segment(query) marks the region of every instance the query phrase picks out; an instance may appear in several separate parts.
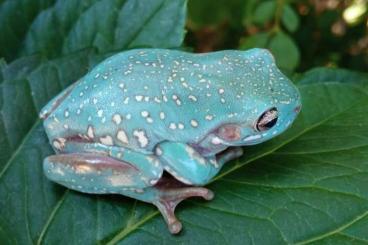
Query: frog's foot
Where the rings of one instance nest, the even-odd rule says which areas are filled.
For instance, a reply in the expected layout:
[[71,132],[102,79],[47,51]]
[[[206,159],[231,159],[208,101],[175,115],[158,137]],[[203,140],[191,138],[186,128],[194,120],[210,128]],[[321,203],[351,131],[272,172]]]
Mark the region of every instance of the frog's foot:
[[190,197],[202,197],[207,200],[213,199],[214,195],[212,191],[206,188],[189,186],[182,183],[173,178],[168,178],[164,177],[153,187],[159,192],[157,200],[152,202],[159,210],[163,216],[167,224],[169,229],[172,234],[176,234],[180,232],[182,228],[182,224],[176,217],[174,212],[177,205],[182,201]]

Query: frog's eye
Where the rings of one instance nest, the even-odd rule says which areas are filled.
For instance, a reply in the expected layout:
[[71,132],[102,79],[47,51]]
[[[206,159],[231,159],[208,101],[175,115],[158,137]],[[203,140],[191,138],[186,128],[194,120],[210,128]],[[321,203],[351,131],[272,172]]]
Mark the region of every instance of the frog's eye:
[[274,107],[264,112],[259,118],[255,126],[257,130],[258,131],[260,132],[265,131],[271,128],[276,124],[278,117],[278,112],[276,108]]

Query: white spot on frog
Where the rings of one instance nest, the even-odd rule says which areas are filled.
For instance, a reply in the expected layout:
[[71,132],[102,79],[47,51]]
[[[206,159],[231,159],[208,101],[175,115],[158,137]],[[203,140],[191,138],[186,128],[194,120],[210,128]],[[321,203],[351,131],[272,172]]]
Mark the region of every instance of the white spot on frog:
[[157,146],[155,152],[157,156],[161,156],[163,152],[162,153],[162,149],[158,146],[158,148]]
[[129,143],[128,138],[124,130],[119,130],[116,137],[117,137],[118,140],[125,144],[128,144]]
[[211,120],[213,119],[213,115],[206,115],[205,119],[210,121]]
[[61,150],[63,149],[65,145],[66,139],[62,138],[57,138],[53,141],[53,145],[57,150]]
[[120,175],[113,175],[108,178],[111,185],[115,187],[122,186],[127,187],[125,186],[130,186],[134,185],[134,181],[132,177],[128,175],[124,175],[118,174]]
[[143,96],[142,95],[139,95],[135,96],[136,101],[140,102],[141,101],[143,100]]
[[87,131],[87,136],[91,139],[95,138],[94,137],[94,130],[92,126],[88,126]]
[[59,143],[56,139],[54,142],[53,140],[53,145],[57,150],[61,150],[62,149],[62,145],[60,143],[60,141]]
[[147,117],[146,120],[148,123],[153,123],[153,119],[151,117]]
[[173,96],[172,94],[172,98],[179,107],[181,105],[181,101],[178,96],[174,94]]
[[119,125],[121,123],[122,119],[120,115],[118,114],[114,114],[112,118],[113,122],[117,125]]
[[214,137],[213,139],[212,137],[211,143],[215,145],[218,145],[222,143],[222,140],[220,138],[216,137]]
[[201,164],[205,164],[206,161],[205,160],[200,154],[191,147],[187,146],[186,145],[185,149],[188,154],[190,158],[200,163]]
[[189,95],[188,98],[193,101],[196,102],[197,100],[197,98],[193,95]]
[[175,130],[177,127],[175,123],[171,122],[169,125],[169,128]]
[[243,141],[249,141],[261,138],[263,137],[260,135],[252,135],[250,136],[249,136],[243,139]]
[[134,129],[133,134],[137,139],[139,143],[142,148],[147,146],[148,144],[148,139],[144,130],[135,130]]
[[198,122],[196,120],[192,119],[190,122],[193,128],[194,127],[198,127]]
[[100,142],[105,145],[113,145],[113,140],[111,136],[107,135],[106,136],[100,137]]
[[149,112],[147,111],[142,111],[141,114],[142,117],[148,117],[149,116]]

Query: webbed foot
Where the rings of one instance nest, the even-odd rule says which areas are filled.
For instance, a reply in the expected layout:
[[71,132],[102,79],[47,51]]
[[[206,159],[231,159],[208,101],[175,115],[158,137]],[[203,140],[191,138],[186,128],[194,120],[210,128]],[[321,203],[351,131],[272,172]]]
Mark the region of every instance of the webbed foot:
[[202,187],[195,187],[186,185],[172,178],[167,178],[163,177],[154,187],[159,193],[157,200],[152,203],[156,205],[159,210],[164,218],[168,226],[169,231],[173,234],[176,234],[180,232],[182,228],[182,225],[175,215],[175,209],[178,204],[182,201],[188,198],[193,197],[201,197],[207,200],[213,199],[214,193],[210,190],[206,188]]

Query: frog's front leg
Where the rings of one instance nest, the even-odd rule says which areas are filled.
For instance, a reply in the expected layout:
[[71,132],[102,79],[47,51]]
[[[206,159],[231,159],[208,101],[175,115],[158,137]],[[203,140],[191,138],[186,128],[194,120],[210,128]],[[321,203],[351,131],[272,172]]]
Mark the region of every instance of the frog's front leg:
[[209,182],[220,170],[224,163],[242,155],[243,151],[240,147],[229,148],[216,156],[206,157],[203,156],[190,146],[186,144],[178,142],[163,142],[156,147],[156,154],[160,159],[164,166],[164,169],[167,171],[177,179],[182,182],[191,185],[203,185]]

